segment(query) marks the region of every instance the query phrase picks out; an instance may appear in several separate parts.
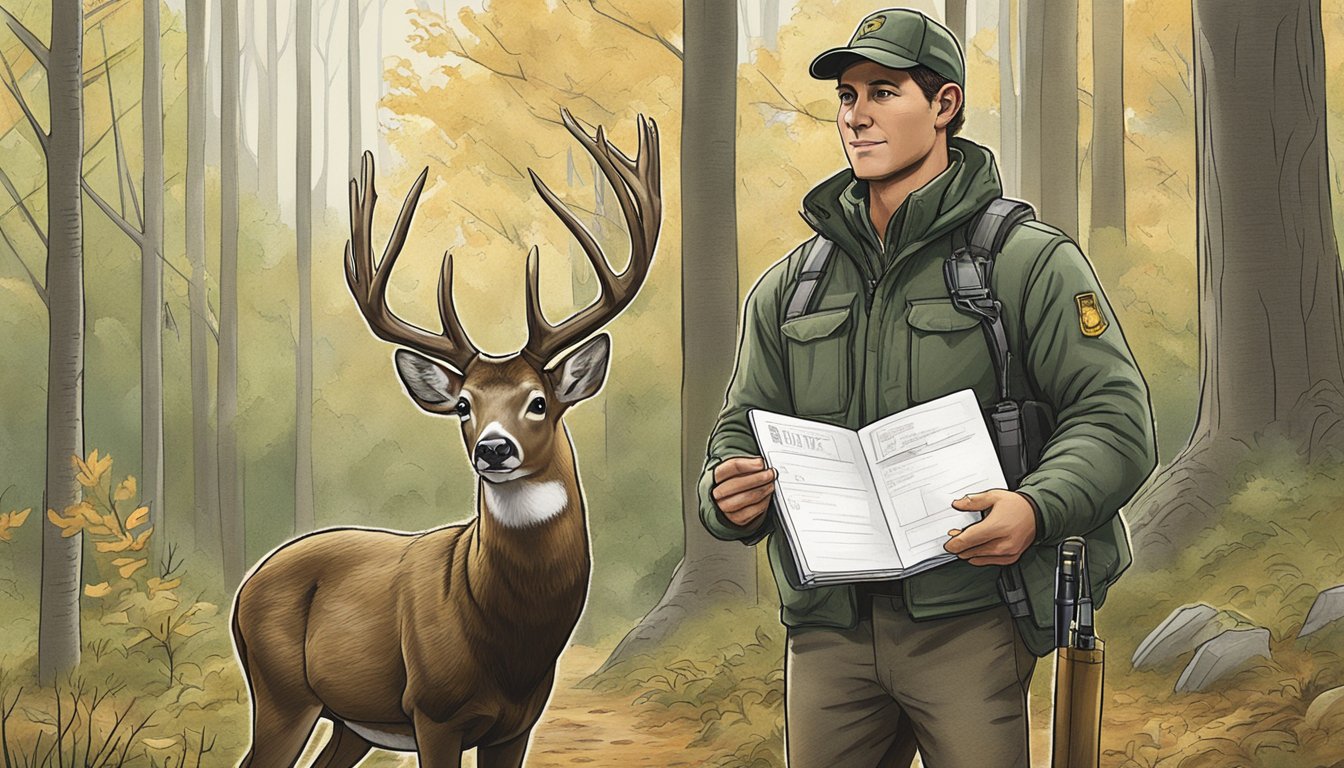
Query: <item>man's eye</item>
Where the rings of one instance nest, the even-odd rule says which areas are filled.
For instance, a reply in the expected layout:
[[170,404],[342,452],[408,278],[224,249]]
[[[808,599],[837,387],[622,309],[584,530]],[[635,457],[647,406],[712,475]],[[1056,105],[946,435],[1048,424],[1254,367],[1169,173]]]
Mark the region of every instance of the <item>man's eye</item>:
[[544,414],[546,411],[546,404],[544,398],[538,397],[532,400],[528,407],[529,412],[537,414]]
[[896,96],[895,92],[887,89],[879,89],[874,95],[880,98],[886,98]]
[[855,98],[853,94],[849,93],[840,93],[839,96],[839,100],[841,104],[848,104],[852,102]]
[[459,417],[466,418],[470,413],[470,404],[464,399],[460,399],[455,406],[455,412]]

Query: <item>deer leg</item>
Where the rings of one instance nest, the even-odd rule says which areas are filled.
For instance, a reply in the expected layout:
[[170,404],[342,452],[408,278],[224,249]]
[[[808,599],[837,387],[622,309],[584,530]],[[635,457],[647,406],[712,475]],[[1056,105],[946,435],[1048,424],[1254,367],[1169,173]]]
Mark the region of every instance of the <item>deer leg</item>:
[[528,745],[531,729],[529,729],[513,739],[499,744],[477,747],[477,760],[478,768],[519,768],[523,765],[523,761]]
[[356,734],[340,720],[334,720],[332,735],[313,764],[311,768],[351,768],[361,760],[374,746]]
[[290,768],[295,765],[310,737],[322,710],[320,704],[309,695],[294,695],[289,689],[284,692],[292,695],[278,695],[264,675],[253,673],[249,677],[253,705],[252,734],[252,745],[247,755],[240,764],[240,768]]
[[461,768],[462,746],[462,733],[435,721],[417,710],[413,716],[414,729],[417,746],[418,761],[420,768]]

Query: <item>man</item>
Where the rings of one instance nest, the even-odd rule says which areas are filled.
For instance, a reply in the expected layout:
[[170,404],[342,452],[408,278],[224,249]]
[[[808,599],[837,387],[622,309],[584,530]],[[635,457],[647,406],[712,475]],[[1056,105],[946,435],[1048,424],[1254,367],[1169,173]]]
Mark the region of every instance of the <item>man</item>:
[[[699,490],[703,524],[718,538],[754,543],[765,537],[788,631],[786,662],[786,740],[790,767],[908,765],[917,744],[927,766],[1028,766],[1026,693],[1036,656],[1049,652],[1054,548],[1066,536],[1087,534],[1096,600],[1131,560],[1119,510],[1156,463],[1152,421],[1146,386],[1088,261],[1060,230],[1033,221],[1013,227],[993,268],[990,288],[1002,303],[1014,397],[1046,402],[1056,421],[1037,466],[1014,490],[988,489],[948,503],[984,513],[982,521],[952,534],[944,547],[960,559],[899,581],[803,589],[772,507],[775,471],[765,467],[746,415],[752,407],[858,428],[893,413],[969,386],[985,408],[996,403],[995,369],[978,319],[952,305],[942,271],[946,255],[967,241],[969,224],[1002,192],[990,151],[955,135],[962,122],[964,58],[951,32],[914,10],[898,9],[873,13],[861,22],[849,45],[824,52],[811,64],[812,77],[837,83],[836,124],[851,167],[816,186],[804,199],[804,219],[835,247],[804,314],[786,319],[811,239],[765,272],[747,299],[737,367],[711,441]],[[1031,615],[1014,620],[1000,593],[1000,575],[1010,564],[1027,586]]]

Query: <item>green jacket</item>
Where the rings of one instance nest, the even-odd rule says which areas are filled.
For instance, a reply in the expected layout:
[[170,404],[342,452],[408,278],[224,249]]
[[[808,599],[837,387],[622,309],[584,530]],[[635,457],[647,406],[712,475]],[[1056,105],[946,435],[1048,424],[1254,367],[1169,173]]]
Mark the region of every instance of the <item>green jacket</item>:
[[[867,213],[865,185],[846,170],[818,185],[804,200],[804,218],[837,246],[807,314],[785,322],[783,318],[809,240],[771,267],[754,286],[746,302],[736,369],[711,438],[699,489],[701,521],[719,539],[756,543],[765,536],[787,626],[853,627],[857,623],[856,592],[850,585],[801,589],[784,534],[775,527],[773,506],[755,525],[745,529],[729,523],[712,501],[713,469],[727,457],[761,455],[746,415],[754,407],[858,429],[887,415],[970,386],[984,407],[995,403],[995,372],[979,321],[951,305],[942,272],[945,255],[965,241],[967,224],[1001,189],[991,152],[977,144],[954,137],[949,146],[950,168],[910,196],[892,218],[882,249]],[[1006,329],[1015,363],[1010,370],[1014,397],[1043,400],[1052,406],[1057,425],[1038,466],[1017,488],[1038,508],[1038,537],[1019,562],[1029,593],[1033,619],[1018,626],[1038,655],[1049,651],[1056,544],[1069,535],[1086,535],[1095,600],[1100,604],[1107,588],[1132,561],[1126,530],[1118,511],[1155,466],[1156,452],[1148,390],[1086,256],[1065,234],[1042,223],[1030,222],[1013,229],[992,271],[992,290],[1004,306]],[[976,611],[1002,603],[997,584],[1000,569],[956,561],[903,580],[905,604],[915,620]],[[1093,316],[1083,319],[1087,293],[1093,294],[1105,328]]]

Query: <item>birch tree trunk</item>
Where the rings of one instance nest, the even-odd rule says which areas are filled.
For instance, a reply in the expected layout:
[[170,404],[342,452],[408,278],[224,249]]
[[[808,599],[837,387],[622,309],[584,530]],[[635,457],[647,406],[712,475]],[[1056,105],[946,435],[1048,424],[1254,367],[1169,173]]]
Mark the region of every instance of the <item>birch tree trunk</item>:
[[[84,307],[81,194],[83,146],[83,110],[82,97],[84,13],[81,0],[58,0],[51,5],[51,47],[47,71],[51,128],[47,145],[48,248],[46,278],[50,323],[47,390],[45,507],[61,511],[81,500],[81,488],[74,478],[70,457],[83,455]],[[79,664],[81,646],[80,614],[82,533],[64,539],[61,529],[43,514],[42,569],[38,651],[39,683],[48,687]]]
[[1126,219],[1125,194],[1123,52],[1124,0],[1094,0],[1092,29],[1093,49],[1093,104],[1091,158],[1092,183],[1090,228],[1094,231],[1105,228],[1116,229],[1124,237]]
[[348,0],[347,55],[348,110],[349,118],[349,179],[358,177],[360,170],[360,158],[363,148],[361,131],[363,103],[361,89],[361,80],[362,74],[360,36],[360,0]]
[[682,148],[696,148],[681,153],[683,335],[681,501],[684,530],[684,554],[658,604],[623,639],[602,668],[653,648],[686,619],[725,604],[756,599],[756,572],[754,551],[735,542],[718,541],[705,530],[699,518],[698,482],[706,460],[708,438],[718,415],[735,360],[739,301],[735,201],[736,56],[737,30],[734,4],[710,0],[685,0],[682,123]]
[[185,246],[192,272],[189,294],[190,311],[193,490],[195,541],[198,551],[219,552],[220,532],[217,447],[210,420],[211,401],[210,380],[210,313],[207,290],[205,206],[206,168],[206,127],[207,121],[205,50],[205,9],[203,3],[186,3],[187,36],[188,106],[187,154],[185,205]]
[[298,0],[296,8],[297,20],[296,56],[297,66],[296,183],[296,215],[299,322],[299,341],[296,353],[296,478],[295,534],[304,534],[315,527],[312,451],[313,384],[311,281],[312,231],[312,92],[311,73],[313,9],[311,0]]
[[159,0],[145,0],[143,9],[142,138],[144,164],[143,185],[144,236],[141,245],[141,457],[140,499],[150,508],[150,519],[154,527],[155,552],[161,551],[169,533],[164,501],[164,413],[162,335],[163,323],[163,267],[160,257],[163,251],[164,231],[164,155],[160,13]]
[[267,14],[265,50],[266,66],[263,83],[263,108],[260,112],[258,128],[258,186],[262,203],[270,210],[278,210],[278,140],[277,117],[279,113],[279,62],[280,56],[277,33],[281,21],[277,13],[277,0],[266,0]]
[[226,586],[231,589],[239,584],[245,570],[244,515],[239,474],[240,457],[237,433],[238,395],[238,290],[239,180],[238,176],[239,110],[239,25],[237,0],[219,0],[222,17],[222,51],[221,121],[220,328],[217,394],[218,415],[217,419],[222,560]]
[[1022,58],[1020,93],[1021,105],[1019,172],[1021,197],[1040,208],[1042,199],[1042,164],[1043,143],[1041,139],[1043,112],[1043,66],[1045,0],[1019,0],[1019,36]]
[[1021,195],[1020,184],[1020,141],[1018,129],[1020,110],[1020,103],[1015,90],[1014,60],[1021,48],[1013,33],[1011,0],[998,0],[998,47],[1000,90],[1000,146],[998,155],[1003,189],[1008,196],[1017,197]]
[[1185,544],[1217,521],[1235,472],[1270,438],[1287,437],[1307,462],[1344,447],[1344,328],[1341,321],[1341,270],[1333,227],[1327,160],[1325,57],[1320,0],[1195,0],[1194,5],[1196,132],[1200,314],[1200,401],[1196,424],[1187,448],[1134,500],[1136,553],[1160,561],[1177,555]]

